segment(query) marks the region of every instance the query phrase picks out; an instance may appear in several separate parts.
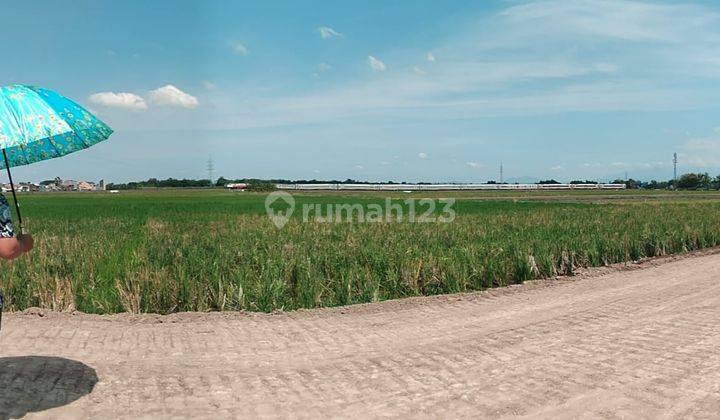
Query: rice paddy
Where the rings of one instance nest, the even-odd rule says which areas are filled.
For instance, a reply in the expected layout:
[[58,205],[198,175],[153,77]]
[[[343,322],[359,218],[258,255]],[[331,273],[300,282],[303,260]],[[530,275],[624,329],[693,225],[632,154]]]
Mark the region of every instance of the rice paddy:
[[[25,194],[20,199],[27,224],[37,240],[34,251],[15,262],[3,262],[0,283],[10,309],[21,310],[30,307],[82,311],[87,313],[210,311],[233,310],[270,311],[342,305],[414,296],[479,290],[563,274],[571,274],[579,267],[604,265],[720,245],[720,196],[716,193],[591,193],[499,194],[469,193],[443,194],[458,198],[454,208],[457,214],[453,223],[305,223],[295,216],[280,230],[265,215],[265,194],[223,191],[167,191],[111,194]],[[366,193],[338,195],[320,194],[295,195],[300,204],[383,203],[387,196]],[[406,196],[394,195],[402,206]]]

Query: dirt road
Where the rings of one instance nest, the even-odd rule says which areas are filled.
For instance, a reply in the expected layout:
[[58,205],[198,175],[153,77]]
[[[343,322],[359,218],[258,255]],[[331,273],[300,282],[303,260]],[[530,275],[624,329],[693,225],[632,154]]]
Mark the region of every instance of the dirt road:
[[720,252],[648,265],[645,269],[618,271],[570,281],[543,282],[476,294],[402,300],[368,305],[273,315],[223,314],[185,314],[166,317],[120,315],[109,317],[61,314],[32,315],[16,314],[6,317],[0,341],[0,416],[79,417],[105,418],[256,417],[507,417],[716,417],[720,407]]

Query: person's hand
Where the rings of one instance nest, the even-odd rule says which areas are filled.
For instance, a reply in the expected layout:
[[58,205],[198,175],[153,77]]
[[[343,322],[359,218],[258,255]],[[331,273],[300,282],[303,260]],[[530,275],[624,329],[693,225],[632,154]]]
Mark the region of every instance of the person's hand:
[[33,249],[34,244],[34,240],[31,234],[21,234],[17,236],[18,243],[19,243],[23,252],[28,252]]

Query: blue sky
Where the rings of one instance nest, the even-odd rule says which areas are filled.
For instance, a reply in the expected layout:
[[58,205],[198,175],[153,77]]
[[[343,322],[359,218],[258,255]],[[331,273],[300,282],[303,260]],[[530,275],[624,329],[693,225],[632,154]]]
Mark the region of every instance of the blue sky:
[[35,84],[54,89],[89,107],[117,131],[109,141],[81,153],[17,169],[18,178],[36,180],[54,177],[124,181],[158,177],[206,177],[206,161],[212,155],[218,176],[251,177],[475,182],[496,179],[501,161],[507,178],[606,179],[624,177],[669,179],[672,175],[672,152],[680,155],[680,171],[720,171],[720,6],[710,1],[547,0],[529,1],[313,1],[254,2],[198,1],[30,1],[13,4],[12,16],[2,27],[0,84]]

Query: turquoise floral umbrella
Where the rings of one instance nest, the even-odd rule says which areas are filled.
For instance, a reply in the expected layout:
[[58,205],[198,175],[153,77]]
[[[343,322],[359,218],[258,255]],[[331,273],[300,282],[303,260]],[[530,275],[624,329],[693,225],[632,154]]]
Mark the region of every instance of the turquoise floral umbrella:
[[111,128],[75,102],[62,96],[54,91],[34,86],[14,85],[0,88],[0,146],[3,156],[0,169],[7,168],[21,233],[23,232],[22,219],[9,167],[21,166],[66,155],[89,147],[108,138],[114,132]]

